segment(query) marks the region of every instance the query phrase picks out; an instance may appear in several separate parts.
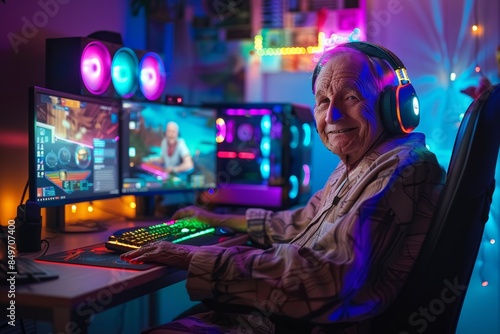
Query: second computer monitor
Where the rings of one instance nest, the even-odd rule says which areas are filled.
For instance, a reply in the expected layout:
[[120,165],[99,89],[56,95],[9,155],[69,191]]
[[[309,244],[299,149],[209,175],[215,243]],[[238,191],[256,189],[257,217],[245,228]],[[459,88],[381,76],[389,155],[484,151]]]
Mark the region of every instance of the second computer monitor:
[[206,107],[178,105],[171,105],[149,102],[128,101],[124,100],[122,106],[122,138],[123,142],[122,163],[122,194],[148,195],[190,190],[204,190],[216,187],[216,134],[216,120],[217,114],[215,109]]

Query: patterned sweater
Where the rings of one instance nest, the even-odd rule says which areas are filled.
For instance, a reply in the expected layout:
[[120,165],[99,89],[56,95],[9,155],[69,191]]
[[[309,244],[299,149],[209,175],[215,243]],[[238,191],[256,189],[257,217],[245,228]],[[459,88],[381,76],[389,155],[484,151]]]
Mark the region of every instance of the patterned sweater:
[[268,246],[263,249],[244,246],[225,248],[214,246],[203,246],[194,254],[188,273],[187,288],[192,300],[211,300],[228,305],[253,306],[262,317],[274,314],[320,323],[359,322],[370,318],[386,309],[400,291],[420,249],[445,179],[445,172],[431,152],[426,149],[424,135],[418,132],[386,140],[370,153],[348,174],[342,162],[336,167],[323,188],[315,194],[304,207],[293,210],[274,212],[261,209],[248,209],[246,215],[249,236],[254,242]]

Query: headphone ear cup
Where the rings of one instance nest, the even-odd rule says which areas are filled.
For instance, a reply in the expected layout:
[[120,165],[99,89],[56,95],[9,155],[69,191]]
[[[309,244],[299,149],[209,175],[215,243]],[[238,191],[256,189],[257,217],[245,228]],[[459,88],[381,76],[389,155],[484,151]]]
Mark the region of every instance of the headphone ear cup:
[[391,134],[402,134],[401,128],[397,119],[396,90],[395,86],[387,86],[382,92],[380,98],[380,104],[379,104],[381,120],[385,130]]
[[411,84],[404,84],[406,85],[394,86],[389,86],[385,88],[381,94],[380,103],[381,117],[384,128],[391,134],[397,135],[398,134],[409,133],[415,129],[419,124],[420,116],[418,99],[415,90]]
[[420,119],[419,101],[414,88],[411,84],[399,85],[397,91],[398,110],[399,114],[397,116],[399,121],[401,132],[408,133],[414,130],[418,126]]

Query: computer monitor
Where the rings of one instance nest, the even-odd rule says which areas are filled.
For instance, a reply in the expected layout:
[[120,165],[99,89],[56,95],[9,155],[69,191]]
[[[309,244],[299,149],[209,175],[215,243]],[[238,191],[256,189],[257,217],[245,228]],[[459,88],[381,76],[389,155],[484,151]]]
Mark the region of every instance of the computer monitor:
[[120,195],[119,176],[119,120],[121,105],[120,101],[92,96],[80,96],[35,86],[29,89],[29,178],[30,200],[38,202],[42,208],[46,208],[46,220],[47,228],[63,232],[86,232],[103,229],[102,225],[66,224],[64,214],[66,204],[116,197]]
[[[185,194],[194,194],[198,191],[216,188],[217,169],[216,158],[217,145],[216,141],[217,131],[216,122],[217,112],[215,108],[183,105],[171,105],[146,101],[140,101],[122,100],[122,107],[122,164],[121,169],[122,193],[136,195],[142,198],[154,199],[156,195],[166,195],[168,205],[168,198],[176,198],[175,194],[184,196],[185,201],[190,201],[195,198]],[[179,132],[171,134],[178,140],[167,140],[167,130],[168,124]],[[138,214],[144,216],[152,216],[151,207]],[[193,163],[181,166],[186,156]],[[171,205],[186,204],[176,202]]]

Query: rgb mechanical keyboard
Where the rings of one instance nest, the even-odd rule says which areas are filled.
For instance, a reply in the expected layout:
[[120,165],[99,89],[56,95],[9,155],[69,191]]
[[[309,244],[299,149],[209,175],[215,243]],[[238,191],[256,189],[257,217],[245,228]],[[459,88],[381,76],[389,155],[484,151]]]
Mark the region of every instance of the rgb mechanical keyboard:
[[191,219],[179,219],[160,223],[145,227],[136,228],[117,234],[110,236],[105,244],[105,248],[115,251],[124,252],[136,249],[151,242],[159,240],[164,240],[176,243],[183,243],[199,245],[204,244],[211,244],[215,243],[220,239],[220,235],[216,235],[216,229],[205,223]]

